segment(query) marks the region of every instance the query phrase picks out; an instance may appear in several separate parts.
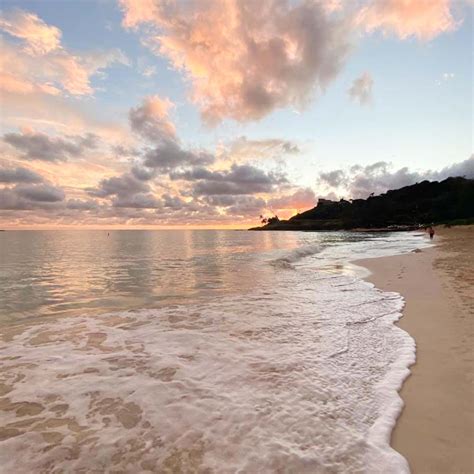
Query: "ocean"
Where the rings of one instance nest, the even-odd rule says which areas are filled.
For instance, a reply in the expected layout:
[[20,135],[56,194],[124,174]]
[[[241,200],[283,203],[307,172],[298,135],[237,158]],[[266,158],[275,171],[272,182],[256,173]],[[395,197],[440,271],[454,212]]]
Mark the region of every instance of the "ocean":
[[403,300],[399,294],[383,292],[362,279],[368,272],[350,262],[358,259],[406,253],[429,244],[418,233],[366,234],[346,232],[321,233],[170,230],[12,231],[0,233],[0,327],[2,333],[0,399],[0,470],[5,473],[46,472],[294,473],[409,473],[407,461],[389,446],[390,434],[403,404],[397,393],[415,357],[415,343],[408,334],[393,324],[401,315]]

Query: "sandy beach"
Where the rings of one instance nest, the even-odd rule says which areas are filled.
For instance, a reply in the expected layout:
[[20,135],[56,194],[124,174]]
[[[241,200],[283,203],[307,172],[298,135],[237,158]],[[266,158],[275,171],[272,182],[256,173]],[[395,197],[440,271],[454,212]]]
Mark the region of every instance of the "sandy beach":
[[381,289],[398,292],[404,296],[406,303],[399,325],[415,339],[417,347],[417,362],[411,369],[412,374],[405,382],[401,392],[405,407],[392,435],[392,446],[406,457],[413,473],[474,473],[474,448],[473,348],[474,284],[474,226],[436,229],[435,247],[406,255],[357,261],[373,273],[367,279]]

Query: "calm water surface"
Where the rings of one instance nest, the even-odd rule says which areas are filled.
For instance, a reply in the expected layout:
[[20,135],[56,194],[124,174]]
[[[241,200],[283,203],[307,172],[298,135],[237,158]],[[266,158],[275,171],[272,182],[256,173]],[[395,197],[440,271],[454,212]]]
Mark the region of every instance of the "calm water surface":
[[325,234],[224,231],[150,231],[146,230],[114,231],[88,231],[12,231],[0,233],[0,320],[18,321],[18,319],[61,314],[103,313],[107,311],[156,307],[164,304],[193,302],[197,299],[225,293],[246,291],[274,276],[274,270],[267,262],[282,253],[305,244],[318,242],[335,243],[345,239],[364,240],[366,236],[332,233]]
[[266,269],[261,267],[262,253],[296,246],[298,239],[287,235],[268,234],[228,231],[137,231],[15,231],[0,233],[0,315],[3,320],[88,311],[103,312],[115,309],[134,309],[198,298],[204,294],[226,292],[244,288],[265,277]]

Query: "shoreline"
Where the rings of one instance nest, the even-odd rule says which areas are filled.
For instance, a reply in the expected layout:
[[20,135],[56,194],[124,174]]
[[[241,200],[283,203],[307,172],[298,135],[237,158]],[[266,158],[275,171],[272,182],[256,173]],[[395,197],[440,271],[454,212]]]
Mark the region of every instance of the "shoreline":
[[474,314],[473,281],[472,270],[474,266],[474,226],[462,228],[438,229],[434,247],[402,255],[360,260],[352,262],[369,270],[370,274],[365,279],[380,289],[399,293],[406,299],[402,317],[396,324],[407,332],[415,339],[417,351],[415,364],[410,367],[411,375],[406,379],[400,392],[405,406],[391,434],[391,446],[407,459],[412,473],[474,473],[474,461],[472,452],[474,420],[473,393],[473,329],[472,318]]

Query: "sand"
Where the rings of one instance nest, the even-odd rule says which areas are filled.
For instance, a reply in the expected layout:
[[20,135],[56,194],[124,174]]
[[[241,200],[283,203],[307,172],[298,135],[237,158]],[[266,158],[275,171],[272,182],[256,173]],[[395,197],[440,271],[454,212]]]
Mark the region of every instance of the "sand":
[[367,279],[380,288],[401,293],[405,297],[406,304],[399,325],[415,338],[417,346],[417,362],[411,369],[412,375],[405,381],[401,393],[405,406],[392,435],[392,446],[406,457],[413,473],[474,473],[474,441],[473,437],[474,421],[473,363],[474,347],[473,327],[474,307],[474,226],[437,229],[435,239],[436,247],[401,256],[365,260],[356,262],[373,272]]

